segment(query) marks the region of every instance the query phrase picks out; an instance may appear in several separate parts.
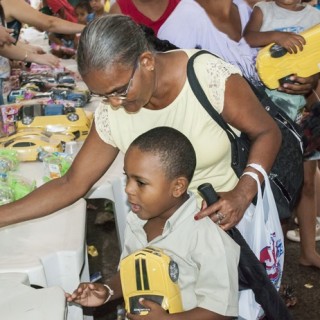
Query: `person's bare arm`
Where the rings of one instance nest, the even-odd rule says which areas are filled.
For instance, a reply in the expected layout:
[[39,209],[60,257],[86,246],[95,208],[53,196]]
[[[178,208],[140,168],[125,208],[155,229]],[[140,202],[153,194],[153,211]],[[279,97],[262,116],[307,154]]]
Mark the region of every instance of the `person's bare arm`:
[[307,108],[308,112],[314,104],[320,101],[320,84],[319,80],[318,80],[316,85],[313,91],[312,91],[306,96],[307,100],[306,110]]
[[37,28],[43,31],[56,32],[56,33],[69,34],[80,33],[85,26],[81,24],[74,23],[52,16],[47,15],[40,12],[36,10],[23,0],[0,0],[3,7],[5,14],[6,21],[10,21],[15,19],[21,22]]
[[29,52],[40,54],[42,54],[47,53],[39,46],[31,45],[31,44],[20,41],[19,40],[16,44],[16,46]]
[[13,31],[13,29],[8,29],[2,26],[0,26],[0,46],[3,46],[5,44],[12,44],[16,42],[15,38],[14,38],[10,35]]
[[116,1],[111,7],[109,13],[116,14],[120,14],[122,13],[120,8],[118,4],[117,3]]
[[21,47],[13,45],[5,45],[1,47],[0,48],[0,55],[9,59],[14,60],[26,62],[34,62],[39,64],[46,65],[53,67],[57,67],[59,65],[60,61],[59,59],[51,54],[40,54],[29,51],[21,48]]
[[[271,168],[281,145],[281,133],[275,122],[264,109],[246,81],[240,75],[232,75],[227,79],[225,94],[225,102],[222,116],[230,125],[247,134],[251,142],[248,163],[255,163],[259,164],[268,172]],[[197,214],[198,219],[210,215],[215,223],[217,219],[215,212],[221,212],[227,217],[220,222],[223,229],[229,229],[238,223],[257,192],[256,183],[251,177],[243,176],[233,190],[220,194],[221,197],[219,201]],[[260,179],[263,179],[260,174]]]
[[86,194],[97,180],[105,173],[116,157],[119,150],[111,146],[102,141],[98,135],[93,124],[91,131],[84,144],[67,173],[61,178],[55,179],[40,187],[22,199],[0,207],[0,227],[44,216],[70,205]]
[[245,28],[244,33],[244,37],[245,39],[251,47],[262,47],[270,44],[275,43],[283,47],[291,53],[295,53],[299,50],[303,50],[303,46],[305,43],[305,39],[300,35],[294,33],[277,31],[270,31],[260,32],[263,20],[263,13],[259,7],[255,7]]

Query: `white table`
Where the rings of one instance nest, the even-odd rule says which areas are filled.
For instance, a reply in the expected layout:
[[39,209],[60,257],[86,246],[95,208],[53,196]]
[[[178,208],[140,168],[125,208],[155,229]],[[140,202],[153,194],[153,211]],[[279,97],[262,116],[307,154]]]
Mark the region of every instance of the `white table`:
[[[30,283],[44,287],[59,286],[68,292],[72,292],[81,281],[89,281],[89,271],[86,248],[86,201],[81,199],[74,204],[46,217],[25,222],[3,228],[0,228],[0,273],[15,272],[23,272],[28,274]],[[123,155],[120,154],[106,173],[92,188],[85,198],[104,198],[114,201],[116,223],[119,240],[122,248],[126,216],[129,210],[124,189],[125,178],[123,174]],[[19,167],[18,173],[31,180],[35,180],[38,187],[43,184],[44,166],[42,162],[22,162]],[[78,320],[83,318],[82,309],[78,306],[71,304],[68,308],[68,320]]]
[[11,320],[65,320],[67,316],[66,301],[64,295],[64,291],[58,286],[38,290],[30,287],[27,276],[21,273],[10,273],[8,274],[0,274],[0,319]]
[[[46,217],[21,223],[0,229],[0,274],[18,272],[27,274],[30,282],[47,288],[54,286],[58,286],[71,293],[81,281],[89,281],[89,271],[87,258],[85,233],[86,227],[86,201],[81,199],[74,204]],[[87,194],[85,198],[105,198],[114,202],[116,224],[121,247],[123,243],[123,234],[127,212],[129,211],[124,190],[125,178],[123,174],[123,155],[119,154],[116,160],[105,175],[99,180]],[[38,187],[43,184],[44,168],[43,163],[37,162],[21,163],[18,172],[25,177],[35,181]],[[33,29],[24,32],[25,38],[34,44],[42,46],[46,51],[48,48],[44,33],[40,33]],[[75,305],[68,305],[68,320],[78,320],[83,319],[82,308]],[[76,62],[72,60],[61,60],[65,67],[76,72]],[[100,100],[94,97],[85,109],[94,112]],[[81,81],[78,86],[83,88],[87,87]],[[0,292],[4,284],[0,282]],[[5,301],[1,297],[0,305]],[[84,317],[84,319],[93,319],[90,317]],[[19,320],[14,318],[12,320]]]
[[[88,262],[86,252],[86,241],[85,237],[86,223],[86,203],[84,199],[81,199],[74,204],[55,213],[45,217],[17,224],[0,229],[0,273],[16,272],[27,273],[30,283],[44,287],[59,286],[68,292],[72,292],[78,285],[80,281],[89,281],[89,275]],[[79,306],[70,306],[68,312],[68,320],[78,320],[83,317],[82,310]]]

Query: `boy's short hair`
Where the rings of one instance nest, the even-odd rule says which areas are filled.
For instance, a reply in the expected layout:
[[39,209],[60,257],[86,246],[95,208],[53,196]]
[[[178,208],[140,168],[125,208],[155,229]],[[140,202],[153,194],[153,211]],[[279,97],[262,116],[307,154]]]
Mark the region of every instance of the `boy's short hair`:
[[186,177],[190,183],[193,176],[196,165],[196,156],[195,151],[191,143],[187,137],[179,131],[173,128],[167,127],[156,127],[140,135],[132,142],[130,146],[136,147],[143,152],[149,152],[159,157],[164,169],[167,179],[173,179],[182,176]]

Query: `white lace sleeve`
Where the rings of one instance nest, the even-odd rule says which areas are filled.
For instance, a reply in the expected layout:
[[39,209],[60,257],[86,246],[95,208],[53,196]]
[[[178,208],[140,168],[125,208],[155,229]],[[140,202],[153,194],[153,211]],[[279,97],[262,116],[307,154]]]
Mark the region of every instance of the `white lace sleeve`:
[[112,138],[109,121],[108,107],[104,104],[100,103],[96,110],[94,115],[96,128],[97,132],[102,140],[106,143],[116,147],[116,146]]
[[[221,59],[213,56],[207,55],[202,55],[207,57],[206,61],[204,73],[201,73],[204,75],[203,79],[198,77],[202,87],[203,88],[211,103],[220,114],[223,111],[224,103],[225,87],[226,81],[228,77],[233,74],[240,74],[241,76],[241,71],[237,67],[233,65],[228,63]],[[196,70],[197,74],[198,74],[197,68]]]

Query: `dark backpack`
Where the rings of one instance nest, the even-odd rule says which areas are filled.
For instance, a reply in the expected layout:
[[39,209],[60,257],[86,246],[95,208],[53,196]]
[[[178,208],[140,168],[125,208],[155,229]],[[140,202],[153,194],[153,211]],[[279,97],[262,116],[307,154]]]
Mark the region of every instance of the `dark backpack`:
[[[248,81],[251,87],[266,110],[275,121],[282,133],[282,144],[269,175],[271,185],[277,205],[280,219],[284,219],[290,217],[293,209],[299,197],[303,183],[303,152],[301,132],[298,126],[282,111],[275,105],[262,88],[257,88]],[[213,54],[204,50],[200,50],[189,59],[187,70],[187,74],[190,85],[196,97],[209,114],[225,131],[231,143],[232,156],[231,165],[238,177],[241,176],[246,166],[250,147],[250,143],[245,134],[241,134],[239,138],[232,129],[224,120],[211,104],[201,86],[194,71],[193,64],[196,57],[202,54]]]

